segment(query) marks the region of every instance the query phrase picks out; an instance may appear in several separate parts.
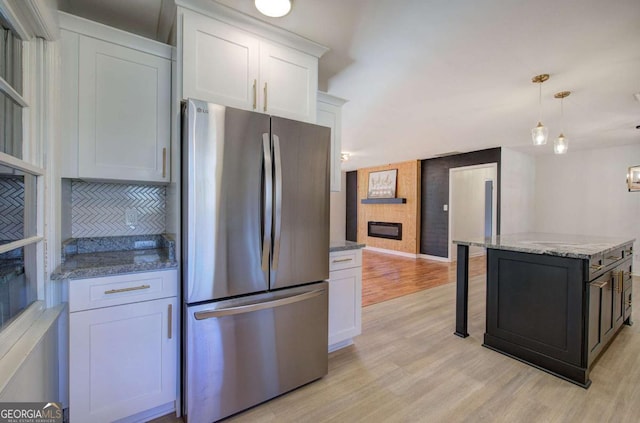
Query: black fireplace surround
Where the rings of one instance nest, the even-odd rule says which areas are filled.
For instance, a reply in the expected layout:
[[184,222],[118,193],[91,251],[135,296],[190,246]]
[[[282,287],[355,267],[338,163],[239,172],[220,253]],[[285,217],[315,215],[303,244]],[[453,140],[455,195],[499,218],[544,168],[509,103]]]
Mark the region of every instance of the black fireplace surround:
[[382,222],[368,221],[368,237],[376,237],[397,240],[402,240],[402,223]]

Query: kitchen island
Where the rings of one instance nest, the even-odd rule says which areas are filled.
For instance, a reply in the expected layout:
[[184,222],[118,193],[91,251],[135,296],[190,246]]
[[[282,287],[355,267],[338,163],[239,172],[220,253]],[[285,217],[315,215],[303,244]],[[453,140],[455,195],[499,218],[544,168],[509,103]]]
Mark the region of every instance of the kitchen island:
[[522,233],[483,239],[455,241],[458,247],[456,315],[456,336],[467,337],[468,269],[468,246],[478,246],[487,248],[487,286],[486,329],[483,345],[586,388],[590,385],[589,371],[595,360],[613,339],[624,323],[630,326],[633,245],[634,239],[534,233]]

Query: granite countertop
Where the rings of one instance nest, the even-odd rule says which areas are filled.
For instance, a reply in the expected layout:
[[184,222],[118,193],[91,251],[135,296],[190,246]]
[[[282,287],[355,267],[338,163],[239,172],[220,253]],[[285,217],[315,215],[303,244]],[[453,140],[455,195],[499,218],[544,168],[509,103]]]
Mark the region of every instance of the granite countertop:
[[481,238],[466,240],[453,240],[456,244],[522,252],[536,254],[545,254],[564,257],[590,259],[601,253],[606,253],[629,243],[635,242],[634,238],[599,237],[593,236],[538,233],[521,233],[517,234],[507,234],[489,238]]
[[331,241],[329,250],[330,252],[341,251],[364,248],[366,246],[365,244],[349,241],[343,240],[341,241]]
[[132,236],[74,239],[66,241],[63,245],[63,262],[51,276],[51,280],[77,279],[116,275],[136,272],[160,270],[174,268],[178,266],[175,256],[175,242],[170,235],[164,234],[155,236]]

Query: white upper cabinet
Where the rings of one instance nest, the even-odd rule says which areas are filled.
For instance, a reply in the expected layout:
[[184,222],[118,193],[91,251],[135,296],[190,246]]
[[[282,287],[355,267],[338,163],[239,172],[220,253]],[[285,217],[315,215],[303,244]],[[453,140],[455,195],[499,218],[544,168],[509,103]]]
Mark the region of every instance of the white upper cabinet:
[[61,175],[65,177],[110,180],[156,182],[169,182],[170,177],[171,79],[171,47],[85,20],[62,14],[62,42],[61,54],[62,64],[62,82],[71,95],[62,95],[63,149],[61,156]]
[[171,69],[169,60],[92,38],[82,37],[80,41],[79,66],[79,176],[83,177],[168,182],[168,166],[167,159],[170,135],[170,100]]
[[289,48],[272,44],[260,42],[260,85],[262,89],[259,94],[260,104],[263,112],[291,119],[315,123],[316,115],[316,99],[318,72],[318,59],[314,57]]
[[[197,12],[183,7],[178,8],[179,29],[178,50],[182,52],[182,98],[193,98],[233,107],[270,114],[291,119],[315,123],[318,70],[318,59],[327,49],[289,33],[287,36],[295,39],[288,45],[288,40],[283,38],[282,31],[259,21],[254,21],[244,15],[240,18],[223,6],[211,2]],[[305,42],[312,47],[310,52],[304,50]]]
[[342,106],[348,101],[341,98],[333,96],[323,92],[318,92],[317,113],[317,124],[331,128],[331,169],[330,180],[331,191],[341,191],[341,137],[342,115]]
[[194,13],[184,12],[183,51],[183,97],[199,99],[243,109],[256,110],[258,102],[257,95],[259,72],[259,41],[245,33],[219,21]]

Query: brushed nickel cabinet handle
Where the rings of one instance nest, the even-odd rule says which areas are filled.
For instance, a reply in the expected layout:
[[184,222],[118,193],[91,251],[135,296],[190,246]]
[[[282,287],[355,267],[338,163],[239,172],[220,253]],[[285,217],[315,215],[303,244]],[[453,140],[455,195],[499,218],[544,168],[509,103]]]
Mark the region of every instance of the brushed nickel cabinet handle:
[[163,161],[162,168],[162,177],[165,178],[166,176],[166,148],[163,148],[162,153],[162,163]]
[[620,260],[624,257],[620,256],[608,256],[607,259],[616,261],[619,260]]
[[133,287],[124,288],[118,289],[114,289],[103,292],[106,294],[113,294],[127,292],[139,290],[149,289],[151,285],[144,285]]
[[591,283],[590,282],[590,286],[596,287],[599,288],[603,288],[608,284],[608,280],[605,280],[601,281],[595,281]]
[[593,264],[589,267],[593,270],[595,271],[599,271],[604,267],[603,265],[599,265]]
[[346,262],[354,260],[351,258],[345,258],[343,259],[335,259],[331,262],[335,263]]
[[264,104],[263,111],[266,112],[267,112],[268,107],[267,106],[268,93],[267,86],[267,82],[265,82],[264,87]]
[[255,110],[257,106],[257,81],[258,80],[254,79],[253,84],[253,109]]
[[168,339],[172,339],[172,304],[169,304],[168,307]]
[[624,250],[624,255],[631,255],[633,251],[633,249],[631,248],[627,250]]

